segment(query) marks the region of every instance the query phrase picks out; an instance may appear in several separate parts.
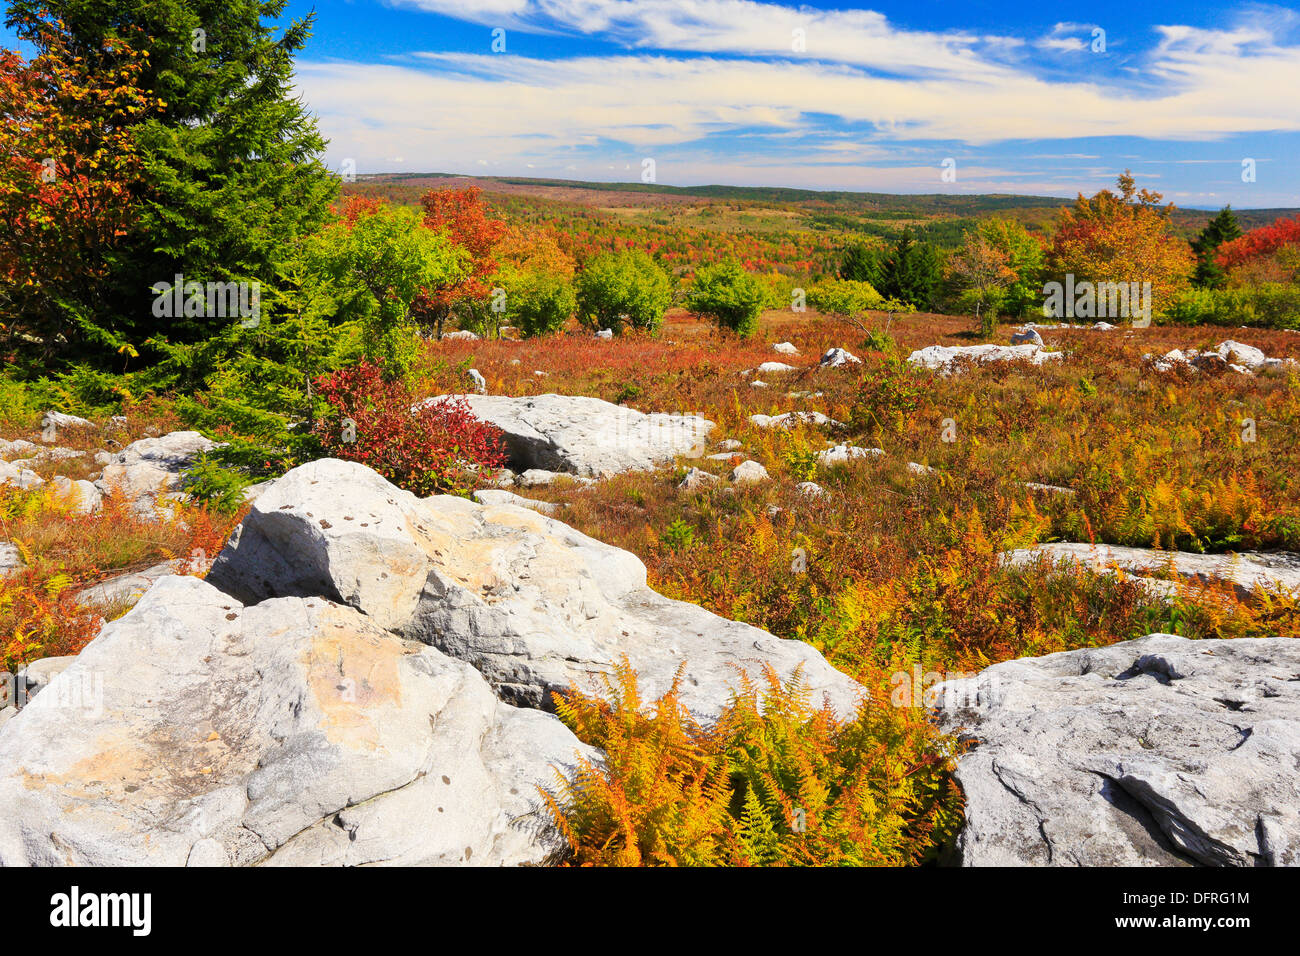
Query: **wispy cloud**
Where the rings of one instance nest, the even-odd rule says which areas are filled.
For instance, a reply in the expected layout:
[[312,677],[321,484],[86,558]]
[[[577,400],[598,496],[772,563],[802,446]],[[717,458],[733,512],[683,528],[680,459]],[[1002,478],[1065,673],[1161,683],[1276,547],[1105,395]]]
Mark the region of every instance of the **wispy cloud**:
[[[1042,150],[1047,141],[1123,136],[1168,141],[1211,140],[1245,134],[1300,131],[1294,91],[1300,72],[1300,47],[1288,41],[1297,17],[1268,7],[1222,29],[1159,24],[1149,31],[1145,54],[1129,48],[1122,70],[1070,68],[1043,58],[1078,58],[1091,42],[1093,23],[1061,22],[1045,36],[1023,38],[971,32],[904,30],[872,11],[826,11],[741,0],[490,0],[470,5],[458,0],[389,0],[484,25],[541,33],[581,35],[614,45],[610,53],[554,58],[424,51],[395,62],[320,61],[299,63],[297,83],[333,141],[331,156],[355,158],[360,169],[377,168],[386,158],[419,156],[424,169],[467,170],[481,165],[560,170],[654,155],[663,181],[673,181],[673,168],[707,176],[716,156],[729,155],[731,173],[718,180],[742,182],[746,168],[771,171],[773,162],[798,168],[843,160],[841,176],[856,176],[854,164],[890,163],[895,182],[915,162],[916,176],[932,177],[940,155],[954,143],[975,146],[1033,140],[1039,147],[1025,160],[1096,159],[1093,153]],[[779,153],[764,156],[756,141]]]

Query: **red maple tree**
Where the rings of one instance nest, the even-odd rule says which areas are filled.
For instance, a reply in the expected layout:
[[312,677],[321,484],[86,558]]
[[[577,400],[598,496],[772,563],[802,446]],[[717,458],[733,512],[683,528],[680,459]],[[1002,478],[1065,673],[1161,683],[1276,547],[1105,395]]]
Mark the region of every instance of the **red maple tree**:
[[443,326],[454,305],[461,299],[480,299],[489,292],[485,279],[496,269],[495,246],[505,233],[506,225],[503,221],[489,218],[487,205],[481,200],[481,188],[472,186],[462,189],[430,190],[420,200],[425,213],[423,223],[427,228],[445,232],[454,245],[463,250],[468,259],[469,270],[463,278],[446,286],[429,289],[420,296],[413,311],[423,322],[435,326],[438,337],[442,336]]
[[131,129],[133,122],[161,102],[138,85],[147,57],[119,39],[105,40],[100,54],[111,67],[88,73],[83,58],[73,54],[59,35],[51,30],[42,52],[29,62],[12,50],[0,50],[0,166],[0,308],[5,314],[20,317],[7,331],[37,336],[51,352],[57,342],[81,336],[121,351],[134,351],[109,328],[96,325],[92,319],[111,256],[138,212],[132,192],[141,168]]

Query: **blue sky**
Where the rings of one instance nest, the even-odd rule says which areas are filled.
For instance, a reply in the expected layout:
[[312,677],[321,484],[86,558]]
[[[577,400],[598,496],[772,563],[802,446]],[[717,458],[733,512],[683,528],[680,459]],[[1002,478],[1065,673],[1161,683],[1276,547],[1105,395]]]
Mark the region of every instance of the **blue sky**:
[[[1196,9],[1183,2],[934,2],[797,5],[734,0],[290,0],[290,15],[317,10],[316,35],[298,62],[298,87],[331,141],[327,160],[337,168],[350,159],[359,172],[426,171],[617,181],[639,181],[647,157],[659,183],[769,185],[896,192],[1007,192],[1070,196],[1109,185],[1126,166],[1147,186],[1184,206],[1300,206],[1300,13],[1286,6],[1253,4]],[[504,31],[504,52],[493,52],[493,30]],[[1253,160],[1254,182],[1243,180],[1245,160]],[[948,158],[956,178],[942,176]]]

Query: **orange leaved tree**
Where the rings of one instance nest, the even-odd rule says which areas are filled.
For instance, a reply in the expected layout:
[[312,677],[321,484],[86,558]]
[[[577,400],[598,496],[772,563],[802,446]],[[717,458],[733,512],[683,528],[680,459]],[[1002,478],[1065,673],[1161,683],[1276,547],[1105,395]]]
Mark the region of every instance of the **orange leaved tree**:
[[423,224],[428,228],[445,233],[454,245],[463,249],[468,254],[469,272],[449,284],[425,290],[418,303],[418,311],[422,321],[435,327],[437,335],[441,339],[444,324],[454,305],[463,299],[482,299],[488,292],[487,279],[497,268],[493,250],[506,231],[505,222],[489,218],[479,187],[470,187],[463,189],[431,190],[420,199],[424,214]]
[[1128,170],[1117,179],[1119,194],[1104,189],[1089,199],[1080,194],[1073,207],[1061,210],[1049,255],[1049,270],[1058,277],[1071,273],[1077,281],[1126,284],[1150,282],[1154,307],[1158,312],[1176,291],[1186,287],[1196,263],[1188,242],[1172,234],[1169,227],[1173,204],[1160,207],[1162,195],[1145,189],[1138,191]]
[[105,39],[101,53],[105,68],[87,73],[81,58],[71,54],[62,35],[51,32],[37,57],[29,62],[12,50],[0,50],[0,181],[0,310],[6,333],[44,343],[43,356],[48,357],[59,342],[80,336],[121,352],[131,350],[110,324],[105,324],[101,293],[116,250],[139,213],[133,187],[139,178],[140,160],[129,129],[139,116],[151,108],[154,99],[137,85],[147,58],[119,39]]

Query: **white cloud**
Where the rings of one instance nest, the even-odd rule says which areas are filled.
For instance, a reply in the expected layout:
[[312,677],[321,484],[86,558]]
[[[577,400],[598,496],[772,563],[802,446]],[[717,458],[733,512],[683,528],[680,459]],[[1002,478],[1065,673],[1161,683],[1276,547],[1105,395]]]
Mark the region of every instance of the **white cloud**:
[[[412,7],[488,26],[536,32],[595,36],[636,49],[691,52],[760,57],[798,57],[867,66],[884,72],[987,74],[999,73],[1000,67],[979,55],[979,48],[1018,45],[1019,39],[952,31],[913,31],[892,26],[884,15],[870,10],[821,10],[742,0],[495,0],[487,5],[460,0],[390,0],[394,5]],[[793,32],[802,29],[805,50],[796,51]]]
[[[1157,43],[1142,59],[1128,59],[1134,78],[1043,77],[1016,38],[898,30],[871,11],[818,11],[735,0],[497,0],[471,7],[446,0],[402,0],[411,5],[486,24],[595,33],[643,50],[677,50],[691,55],[634,53],[546,60],[510,55],[423,52],[406,65],[341,62],[300,62],[296,83],[332,141],[330,156],[354,158],[361,170],[382,168],[383,157],[416,155],[425,170],[466,171],[482,156],[503,169],[597,169],[654,155],[662,182],[687,181],[680,171],[741,184],[754,169],[770,184],[785,163],[794,182],[846,186],[834,177],[883,176],[860,187],[896,185],[904,162],[926,166],[927,141],[956,141],[978,146],[1005,141],[1124,136],[1171,140],[1214,139],[1238,134],[1300,130],[1293,94],[1300,74],[1300,48],[1278,40],[1296,23],[1293,15],[1269,13],[1220,31],[1167,24],[1156,28]],[[1093,25],[1063,22],[1034,42],[1077,51]],[[809,52],[805,57],[789,52],[789,28],[795,22],[806,25]],[[713,164],[700,158],[727,134],[727,156]],[[855,164],[892,163],[881,171],[860,171]]]

